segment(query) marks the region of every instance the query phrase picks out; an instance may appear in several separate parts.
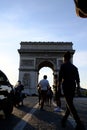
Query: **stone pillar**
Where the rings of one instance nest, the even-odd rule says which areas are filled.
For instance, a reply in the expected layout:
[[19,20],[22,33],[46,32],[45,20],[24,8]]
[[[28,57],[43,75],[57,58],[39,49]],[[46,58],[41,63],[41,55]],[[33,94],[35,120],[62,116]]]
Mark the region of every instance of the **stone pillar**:
[[37,71],[33,70],[34,71],[26,71],[28,72],[24,71],[20,71],[19,79],[22,83],[24,86],[24,92],[30,95],[35,94],[37,94],[37,82],[38,84],[37,79]]
[[31,80],[30,89],[29,87],[30,94],[37,94],[37,83],[38,85],[37,80],[37,71],[33,70],[35,71],[31,71],[30,74],[30,82]]

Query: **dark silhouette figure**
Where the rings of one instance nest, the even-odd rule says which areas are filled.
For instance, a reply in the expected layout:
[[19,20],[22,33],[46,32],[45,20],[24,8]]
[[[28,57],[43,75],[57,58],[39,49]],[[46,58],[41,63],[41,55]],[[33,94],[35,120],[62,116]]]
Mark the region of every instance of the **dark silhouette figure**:
[[50,105],[51,107],[53,95],[53,92],[50,86],[47,91],[47,99],[48,105]]
[[55,110],[56,112],[61,110],[61,91],[59,91],[60,87],[58,89],[58,75],[56,73],[54,76],[55,83],[54,81],[55,85],[54,83],[55,87],[55,96],[56,108],[54,108],[54,112]]
[[40,84],[37,85],[38,93],[39,105],[41,104],[41,87],[38,85]]
[[80,118],[77,113],[76,109],[73,103],[73,99],[75,94],[76,84],[79,91],[80,89],[80,80],[78,71],[77,67],[70,62],[71,56],[70,52],[69,51],[65,53],[64,58],[64,63],[61,65],[59,73],[59,84],[58,88],[59,87],[61,86],[61,82],[62,83],[62,87],[64,95],[66,100],[66,105],[67,103],[66,107],[66,111],[61,123],[62,123],[62,126],[65,127],[67,119],[70,113],[70,111],[77,124],[75,130],[85,130],[84,126],[80,119]]
[[22,106],[23,104],[23,99],[25,98],[25,94],[21,92],[23,91],[21,90],[24,90],[24,87],[21,83],[21,81],[18,81],[15,87],[15,99],[14,97],[15,103],[15,107],[16,105],[20,106],[20,102]]
[[42,80],[39,82],[39,86],[41,90],[41,108],[39,109],[43,109],[44,103],[46,101],[47,91],[50,85],[49,86],[49,81],[47,79],[47,75],[44,75]]

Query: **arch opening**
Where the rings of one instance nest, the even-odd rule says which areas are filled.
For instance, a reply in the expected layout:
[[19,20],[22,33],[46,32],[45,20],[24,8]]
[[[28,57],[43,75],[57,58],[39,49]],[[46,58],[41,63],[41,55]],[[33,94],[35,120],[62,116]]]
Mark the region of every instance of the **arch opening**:
[[54,65],[49,61],[45,61],[41,62],[38,66],[38,72],[41,68],[45,67],[48,67],[52,69],[53,71],[54,69]]
[[43,80],[43,76],[46,75],[47,75],[47,80],[48,78],[49,83],[53,90],[53,79],[54,65],[49,61],[44,61],[40,63],[38,67],[38,73],[39,71],[38,76],[38,83],[42,78]]
[[50,85],[52,88],[53,90],[53,70],[49,67],[44,67],[40,69],[39,72],[38,79],[38,83],[42,78],[43,80],[43,76],[46,75],[47,75],[47,80],[48,80]]

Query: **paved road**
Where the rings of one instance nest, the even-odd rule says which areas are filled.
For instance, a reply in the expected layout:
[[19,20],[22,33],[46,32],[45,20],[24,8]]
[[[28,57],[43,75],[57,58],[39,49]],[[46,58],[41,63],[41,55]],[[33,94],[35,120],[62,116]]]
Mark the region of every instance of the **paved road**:
[[[87,98],[82,97],[84,98],[81,97],[81,99],[79,96],[78,98],[74,98],[74,103],[80,117],[82,121],[83,121],[86,128],[87,130]],[[65,109],[65,101],[63,97],[62,102],[62,107],[64,111]]]
[[87,130],[87,98],[75,98],[74,102],[76,107],[78,111],[79,116],[80,116],[82,121],[85,123],[86,128]]
[[[47,130],[45,129],[50,130],[74,130],[74,129],[70,121],[72,118],[68,121],[66,129],[62,129],[60,122],[62,117],[63,112],[61,113],[55,112],[53,111],[54,107],[53,105],[50,107],[46,105],[45,105],[44,109],[45,109],[44,111],[40,111],[39,108],[38,103],[37,105],[38,101],[38,97],[27,97],[24,101],[24,105],[23,107],[15,108],[15,106],[12,114],[10,118],[6,120],[2,117],[0,117],[0,130],[18,130],[16,129],[21,130]],[[85,124],[86,128],[87,128],[87,98],[75,98],[74,102],[78,111],[79,114],[81,118]],[[62,108],[65,109],[65,101],[63,97],[62,100]]]
[[[27,97],[24,101],[24,106],[16,108],[17,107],[14,107],[12,115],[7,119],[5,119],[3,115],[0,115],[0,130],[13,130],[13,129],[22,119],[28,112],[29,114],[29,110],[30,112],[33,107],[37,102],[38,98],[36,97]],[[20,128],[19,130],[21,130]]]

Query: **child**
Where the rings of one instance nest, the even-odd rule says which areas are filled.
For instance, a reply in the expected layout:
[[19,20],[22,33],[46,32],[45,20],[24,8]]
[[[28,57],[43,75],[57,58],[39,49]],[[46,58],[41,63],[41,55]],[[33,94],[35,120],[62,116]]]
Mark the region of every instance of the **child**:
[[53,94],[53,92],[51,88],[52,87],[49,87],[47,93],[47,100],[49,105],[51,106]]

